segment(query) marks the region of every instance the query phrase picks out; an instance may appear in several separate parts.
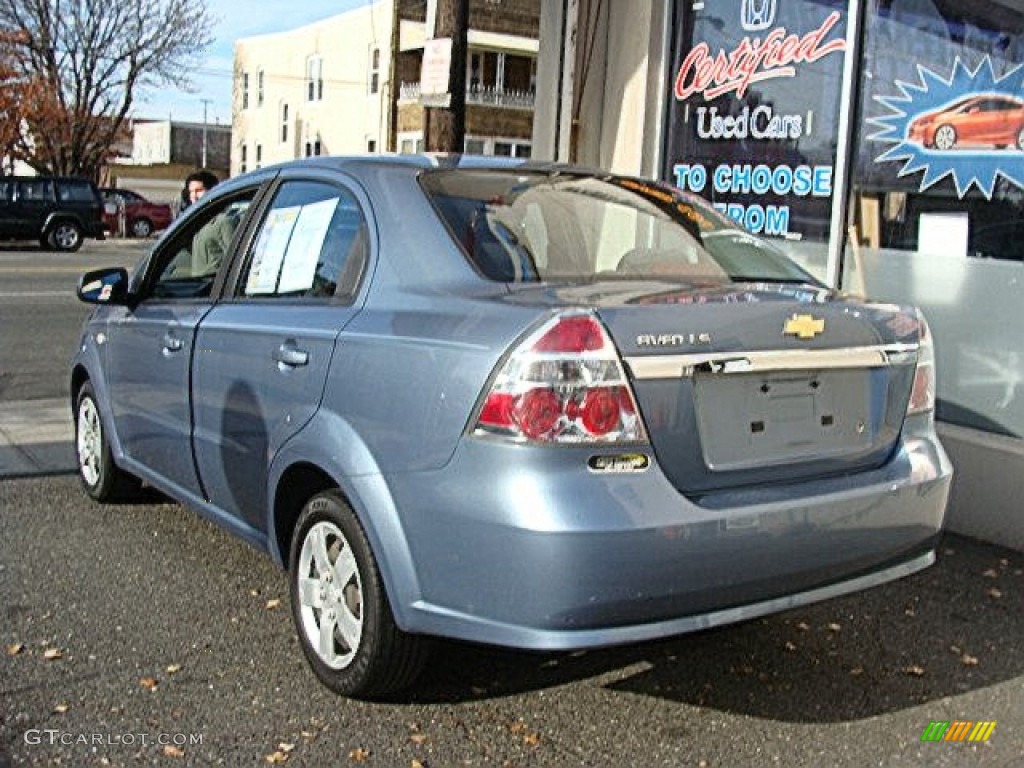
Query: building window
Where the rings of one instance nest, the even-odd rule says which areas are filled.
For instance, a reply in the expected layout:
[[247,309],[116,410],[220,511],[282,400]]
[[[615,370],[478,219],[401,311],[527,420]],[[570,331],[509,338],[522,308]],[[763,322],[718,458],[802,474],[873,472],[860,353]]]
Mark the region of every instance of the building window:
[[241,78],[241,107],[243,110],[248,109],[249,103],[249,77],[248,73],[242,73]]
[[373,139],[368,139],[366,143],[366,149],[368,153],[377,153],[377,141]]
[[486,143],[484,139],[466,137],[464,144],[464,151],[466,154],[481,155],[485,154]]
[[247,147],[244,143],[240,149],[240,162],[239,169],[240,173],[245,173],[247,170]]
[[257,169],[261,168],[262,162],[262,145],[257,143],[255,150],[255,168]]
[[323,80],[322,73],[323,65],[322,58],[318,56],[312,56],[307,59],[306,66],[306,101],[320,101],[323,97]]
[[379,92],[380,48],[373,48],[370,55],[369,94],[375,94]]
[[493,155],[499,156],[521,158],[527,159],[531,157],[532,149],[531,144],[527,142],[495,140],[494,145]]
[[322,154],[321,147],[321,141],[318,137],[313,144],[313,152],[314,156],[319,156]]
[[424,140],[422,132],[404,133],[399,135],[398,140],[399,154],[415,154],[423,151]]
[[280,139],[282,143],[287,142],[288,138],[289,105],[287,103],[283,103],[281,107],[281,130]]
[[262,69],[257,72],[257,106],[262,106],[264,101],[264,72]]

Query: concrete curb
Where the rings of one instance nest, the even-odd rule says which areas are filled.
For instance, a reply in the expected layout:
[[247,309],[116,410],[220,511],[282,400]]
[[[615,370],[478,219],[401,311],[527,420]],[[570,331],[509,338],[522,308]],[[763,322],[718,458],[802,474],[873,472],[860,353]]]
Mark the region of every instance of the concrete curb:
[[40,400],[0,402],[0,477],[13,477],[60,474],[77,471],[74,448],[74,431],[69,402],[65,398]]

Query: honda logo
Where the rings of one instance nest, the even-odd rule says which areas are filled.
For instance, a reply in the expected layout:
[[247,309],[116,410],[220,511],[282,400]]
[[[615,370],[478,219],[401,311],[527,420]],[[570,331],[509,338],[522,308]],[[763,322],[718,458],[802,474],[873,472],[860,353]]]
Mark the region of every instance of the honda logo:
[[744,30],[753,32],[766,29],[773,24],[776,14],[777,4],[776,0],[742,0],[741,15],[741,24]]

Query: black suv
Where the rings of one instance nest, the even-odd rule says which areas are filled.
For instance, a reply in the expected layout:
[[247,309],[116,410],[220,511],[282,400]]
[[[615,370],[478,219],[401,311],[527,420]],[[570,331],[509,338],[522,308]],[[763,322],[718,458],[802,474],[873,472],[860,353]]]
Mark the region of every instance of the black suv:
[[11,177],[0,177],[0,239],[37,239],[43,247],[63,251],[75,251],[81,247],[84,237],[103,239],[102,201],[97,186],[87,179],[63,177]]

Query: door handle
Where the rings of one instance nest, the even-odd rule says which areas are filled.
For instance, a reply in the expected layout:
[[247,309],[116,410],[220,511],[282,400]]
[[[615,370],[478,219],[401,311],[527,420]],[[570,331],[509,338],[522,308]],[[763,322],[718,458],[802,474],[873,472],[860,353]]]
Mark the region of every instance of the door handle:
[[175,352],[180,351],[183,347],[183,341],[180,339],[173,336],[169,333],[166,333],[162,340],[164,350],[168,352]]
[[275,361],[283,366],[292,367],[306,366],[309,361],[309,352],[298,348],[294,343],[289,341],[282,344],[276,349],[273,355]]

